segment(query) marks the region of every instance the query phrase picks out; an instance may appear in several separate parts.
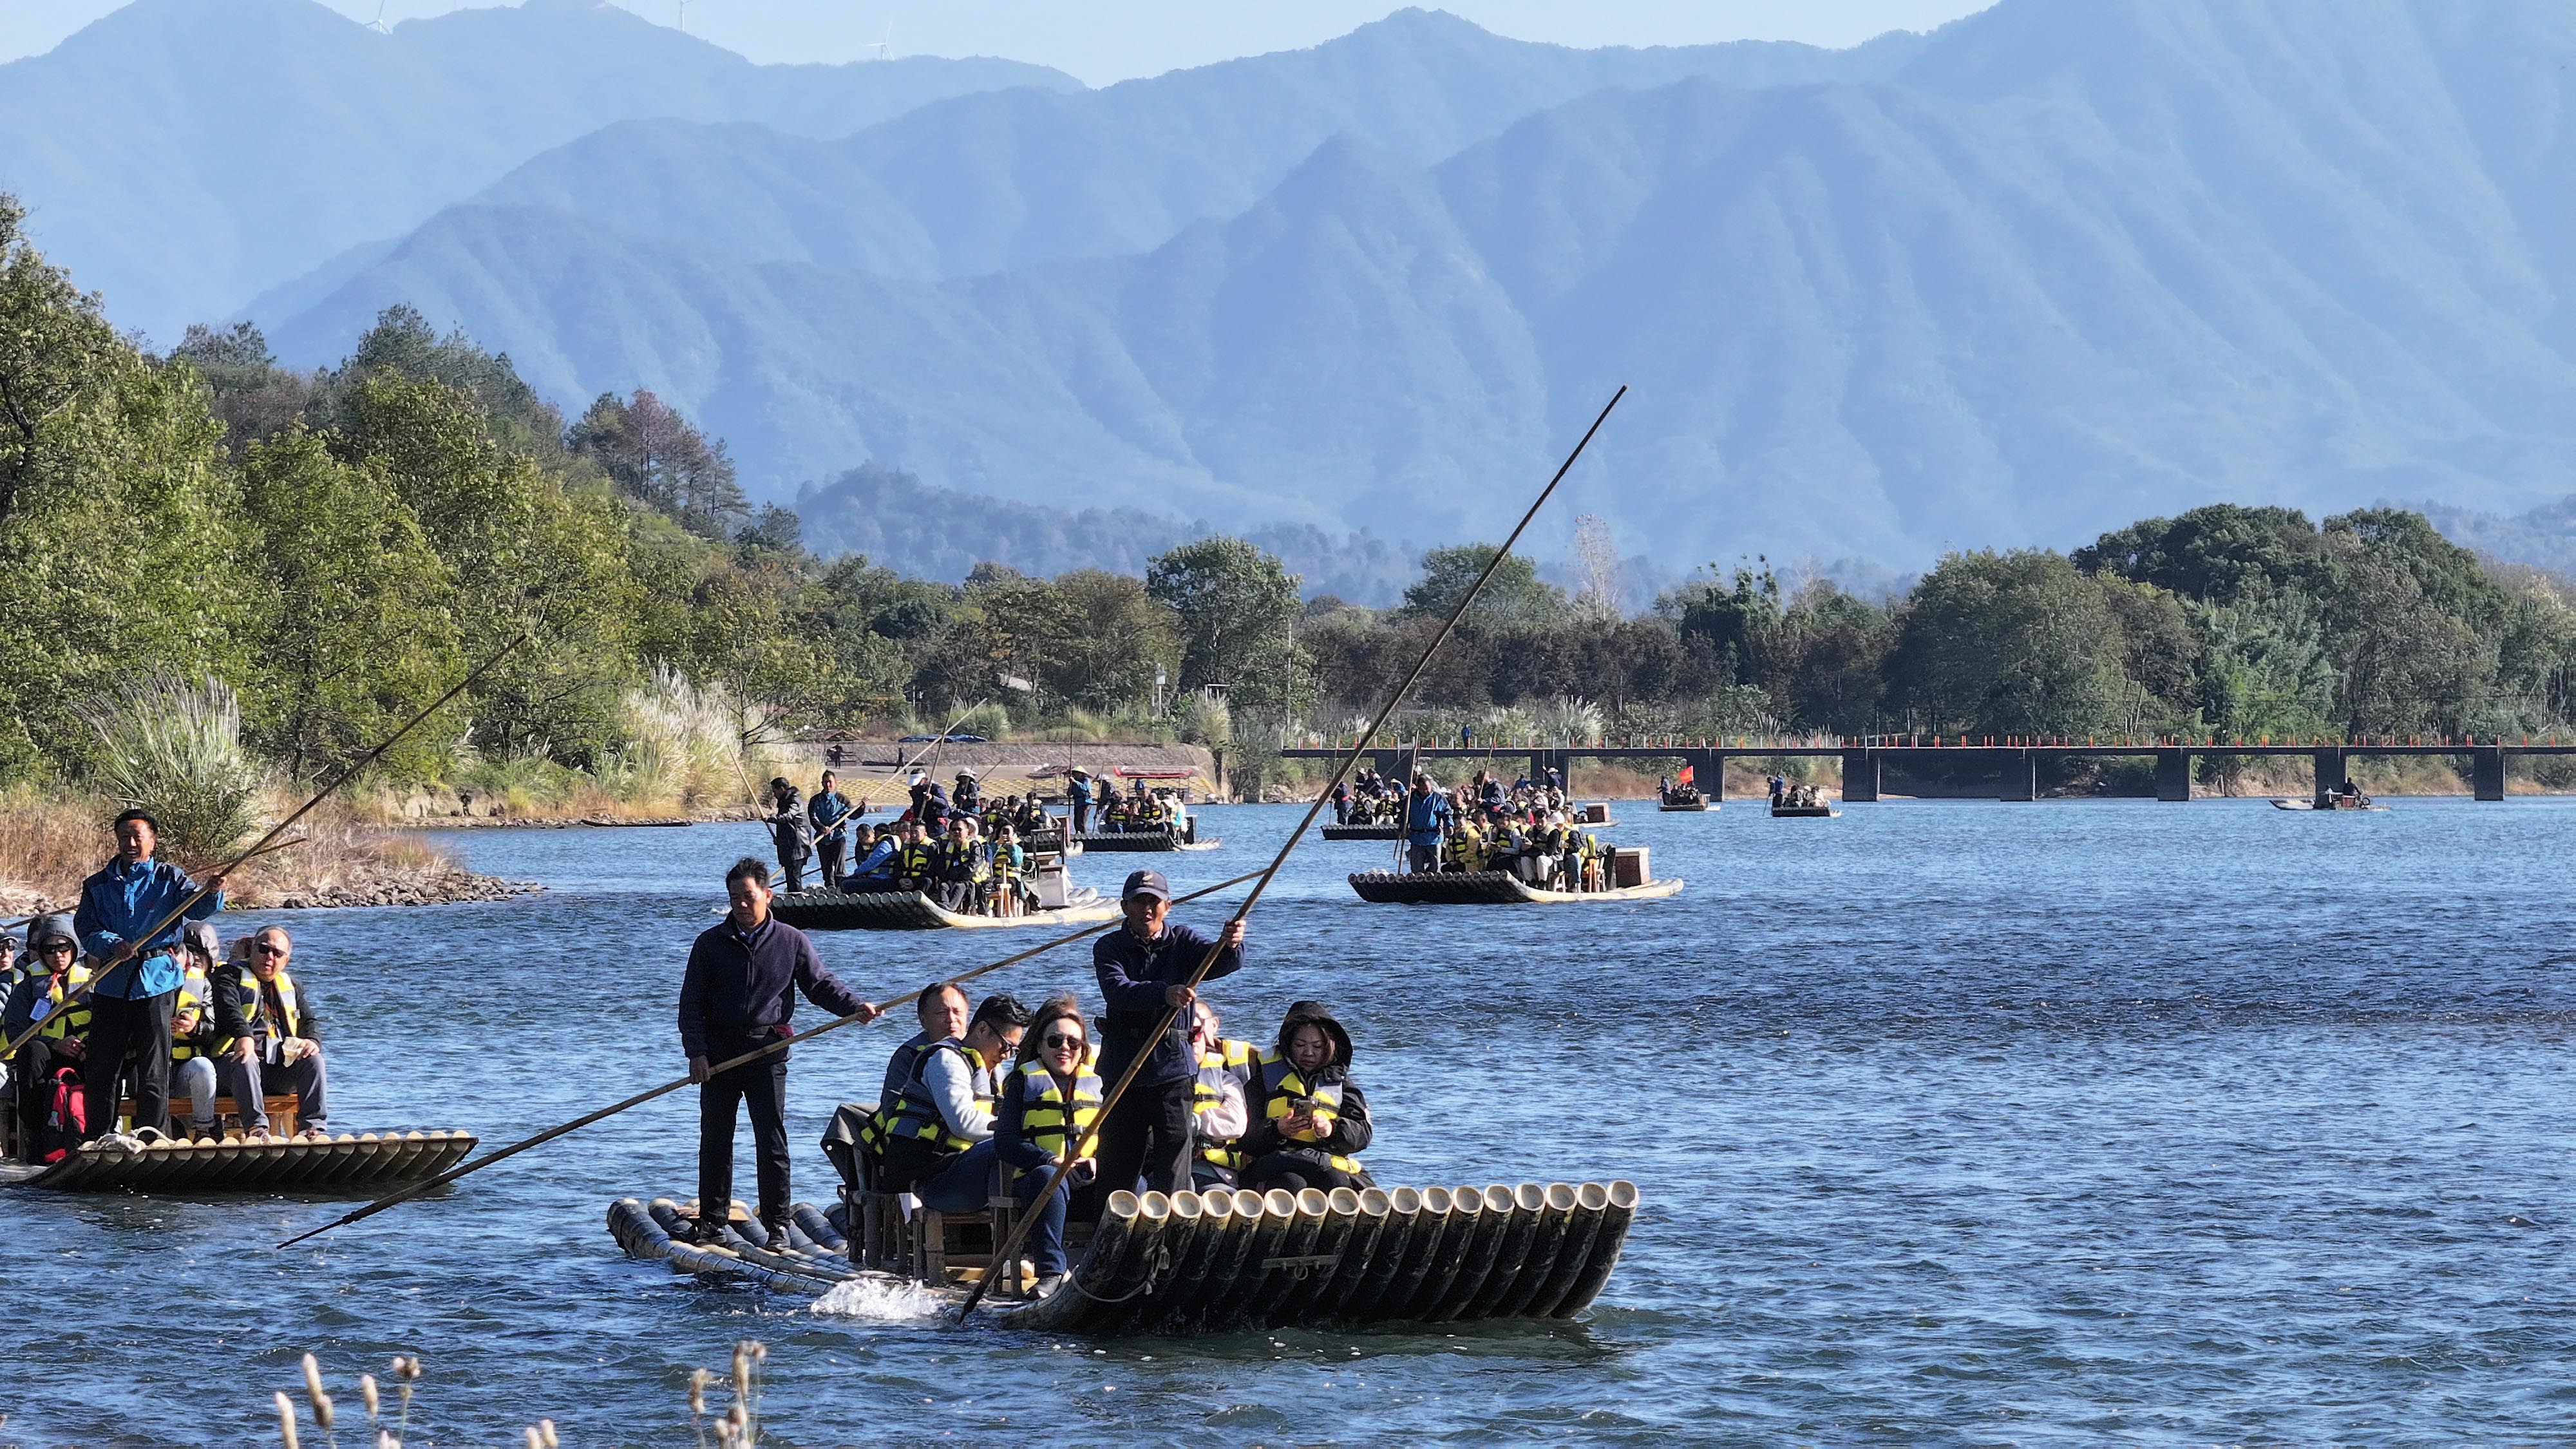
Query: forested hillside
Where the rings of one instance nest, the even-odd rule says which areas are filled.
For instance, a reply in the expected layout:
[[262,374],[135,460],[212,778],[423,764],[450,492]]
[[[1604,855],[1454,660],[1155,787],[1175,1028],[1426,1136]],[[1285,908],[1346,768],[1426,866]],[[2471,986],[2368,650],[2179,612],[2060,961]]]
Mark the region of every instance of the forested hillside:
[[[390,779],[525,763],[617,780],[643,771],[683,705],[728,748],[821,726],[916,728],[966,717],[974,729],[1185,738],[1226,745],[1257,778],[1266,749],[1300,733],[1339,731],[1378,702],[1491,553],[1480,545],[1430,549],[1395,606],[1380,611],[1312,597],[1277,555],[1239,537],[1164,544],[1135,567],[1073,566],[1045,578],[985,562],[952,584],[807,550],[795,514],[745,499],[727,449],[650,391],[603,395],[568,420],[499,357],[400,308],[385,313],[332,368],[281,368],[255,328],[198,329],[164,357],[141,352],[19,237],[15,207],[0,208],[0,403],[30,424],[0,441],[0,638],[19,684],[0,726],[0,780],[82,780],[98,767],[99,712],[152,678],[213,679],[239,692],[245,733],[260,760],[296,781],[324,776],[510,640],[534,638],[385,765]],[[2291,510],[2221,506],[2140,522],[2076,551],[1951,552],[1901,598],[1861,600],[1820,582],[1787,589],[1761,562],[1707,571],[1633,614],[1609,553],[1571,594],[1514,557],[1435,666],[1401,728],[1410,733],[1571,736],[1802,731],[2265,736],[2576,732],[2576,610],[2546,576],[2485,568],[2411,512],[2369,509],[2313,522]]]

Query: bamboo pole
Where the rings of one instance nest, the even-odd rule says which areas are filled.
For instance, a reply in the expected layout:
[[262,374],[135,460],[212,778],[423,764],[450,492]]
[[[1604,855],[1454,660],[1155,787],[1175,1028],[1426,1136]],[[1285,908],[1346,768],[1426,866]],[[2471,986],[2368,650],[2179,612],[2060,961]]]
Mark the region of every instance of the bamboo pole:
[[[1432,659],[1626,393],[1624,385],[1614,394],[1429,642],[1405,678],[1389,696],[1370,725],[1317,794],[1307,811],[1186,981],[1183,1002],[1189,1001],[1226,947],[1225,937],[1241,925],[1322,813],[1335,789],[1343,784],[1366,749],[1428,667]],[[1031,1207],[1020,1215],[1009,1238],[992,1256],[995,1267],[978,1280],[959,1310],[958,1321],[965,1321],[999,1273],[999,1266],[1010,1262],[1039,1216],[1036,1204],[1067,1185],[1068,1171],[1079,1149],[1077,1134],[1068,1133],[1066,1143]],[[1160,1042],[1173,1029],[1183,1005],[1167,1005],[1162,1018],[1104,1098],[1095,1120],[1104,1124]]]

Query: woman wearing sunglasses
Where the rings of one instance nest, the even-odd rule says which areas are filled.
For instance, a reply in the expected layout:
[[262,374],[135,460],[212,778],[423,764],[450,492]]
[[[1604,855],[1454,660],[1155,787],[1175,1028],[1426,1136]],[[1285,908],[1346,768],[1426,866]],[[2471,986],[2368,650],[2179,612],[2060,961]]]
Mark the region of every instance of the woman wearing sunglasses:
[[[1080,1136],[1070,1168],[1070,1188],[1079,1190],[1095,1177],[1096,1125],[1104,1086],[1093,1070],[1088,1034],[1079,1005],[1070,995],[1058,995],[1040,1006],[1022,1042],[1017,1065],[998,1104],[994,1139],[999,1160],[1018,1171],[1014,1192],[1024,1211],[1029,1209],[1042,1185],[1052,1186],[1051,1165],[1064,1153],[1068,1137]],[[1064,1236],[1069,1191],[1049,1191],[1025,1242],[1038,1273],[1030,1296],[1043,1299],[1058,1290],[1067,1270]]]

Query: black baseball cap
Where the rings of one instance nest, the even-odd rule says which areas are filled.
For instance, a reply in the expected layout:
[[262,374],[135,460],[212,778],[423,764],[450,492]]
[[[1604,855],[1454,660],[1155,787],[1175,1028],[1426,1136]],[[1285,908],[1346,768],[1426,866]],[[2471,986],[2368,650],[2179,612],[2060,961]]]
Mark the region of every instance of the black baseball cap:
[[1173,897],[1164,873],[1149,869],[1139,869],[1128,874],[1120,895],[1122,900],[1143,896],[1169,901]]

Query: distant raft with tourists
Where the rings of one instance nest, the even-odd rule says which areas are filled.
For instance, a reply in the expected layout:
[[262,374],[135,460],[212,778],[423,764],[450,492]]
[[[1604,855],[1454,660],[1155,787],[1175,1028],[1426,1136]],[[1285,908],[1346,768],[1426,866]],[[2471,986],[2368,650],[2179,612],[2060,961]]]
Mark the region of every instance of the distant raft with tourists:
[[846,889],[779,893],[772,899],[772,912],[779,919],[804,930],[1005,929],[1093,924],[1118,918],[1118,906],[1090,887],[1066,887],[1056,894],[1060,903],[1001,913],[951,909],[924,891],[891,883],[850,882]]
[[1815,784],[1789,784],[1775,778],[1769,808],[1772,818],[1837,818],[1840,812]]
[[2282,798],[2271,801],[2276,809],[2298,812],[2387,812],[2388,807],[2363,793],[2348,781],[2309,800]]
[[1658,810],[1665,813],[1704,812],[1719,808],[1718,804],[1708,799],[1695,784],[1688,768],[1679,781],[1659,777],[1657,796]]
[[[1102,1335],[1215,1333],[1253,1329],[1571,1319],[1600,1296],[1622,1254],[1639,1199],[1632,1183],[1609,1182],[1427,1187],[1112,1192],[1068,1271],[1065,1289],[1031,1302],[996,1299],[981,1320],[1008,1329]],[[878,1262],[855,1248],[843,1212],[798,1204],[779,1235],[766,1231],[736,1202],[716,1243],[698,1243],[696,1203],[625,1198],[609,1205],[607,1229],[630,1257],[668,1262],[677,1271],[807,1291],[859,1280],[911,1282],[942,1291],[961,1289],[989,1275],[999,1223],[951,1224],[948,1214],[916,1213]],[[953,1245],[946,1240],[958,1225],[974,1228]]]

